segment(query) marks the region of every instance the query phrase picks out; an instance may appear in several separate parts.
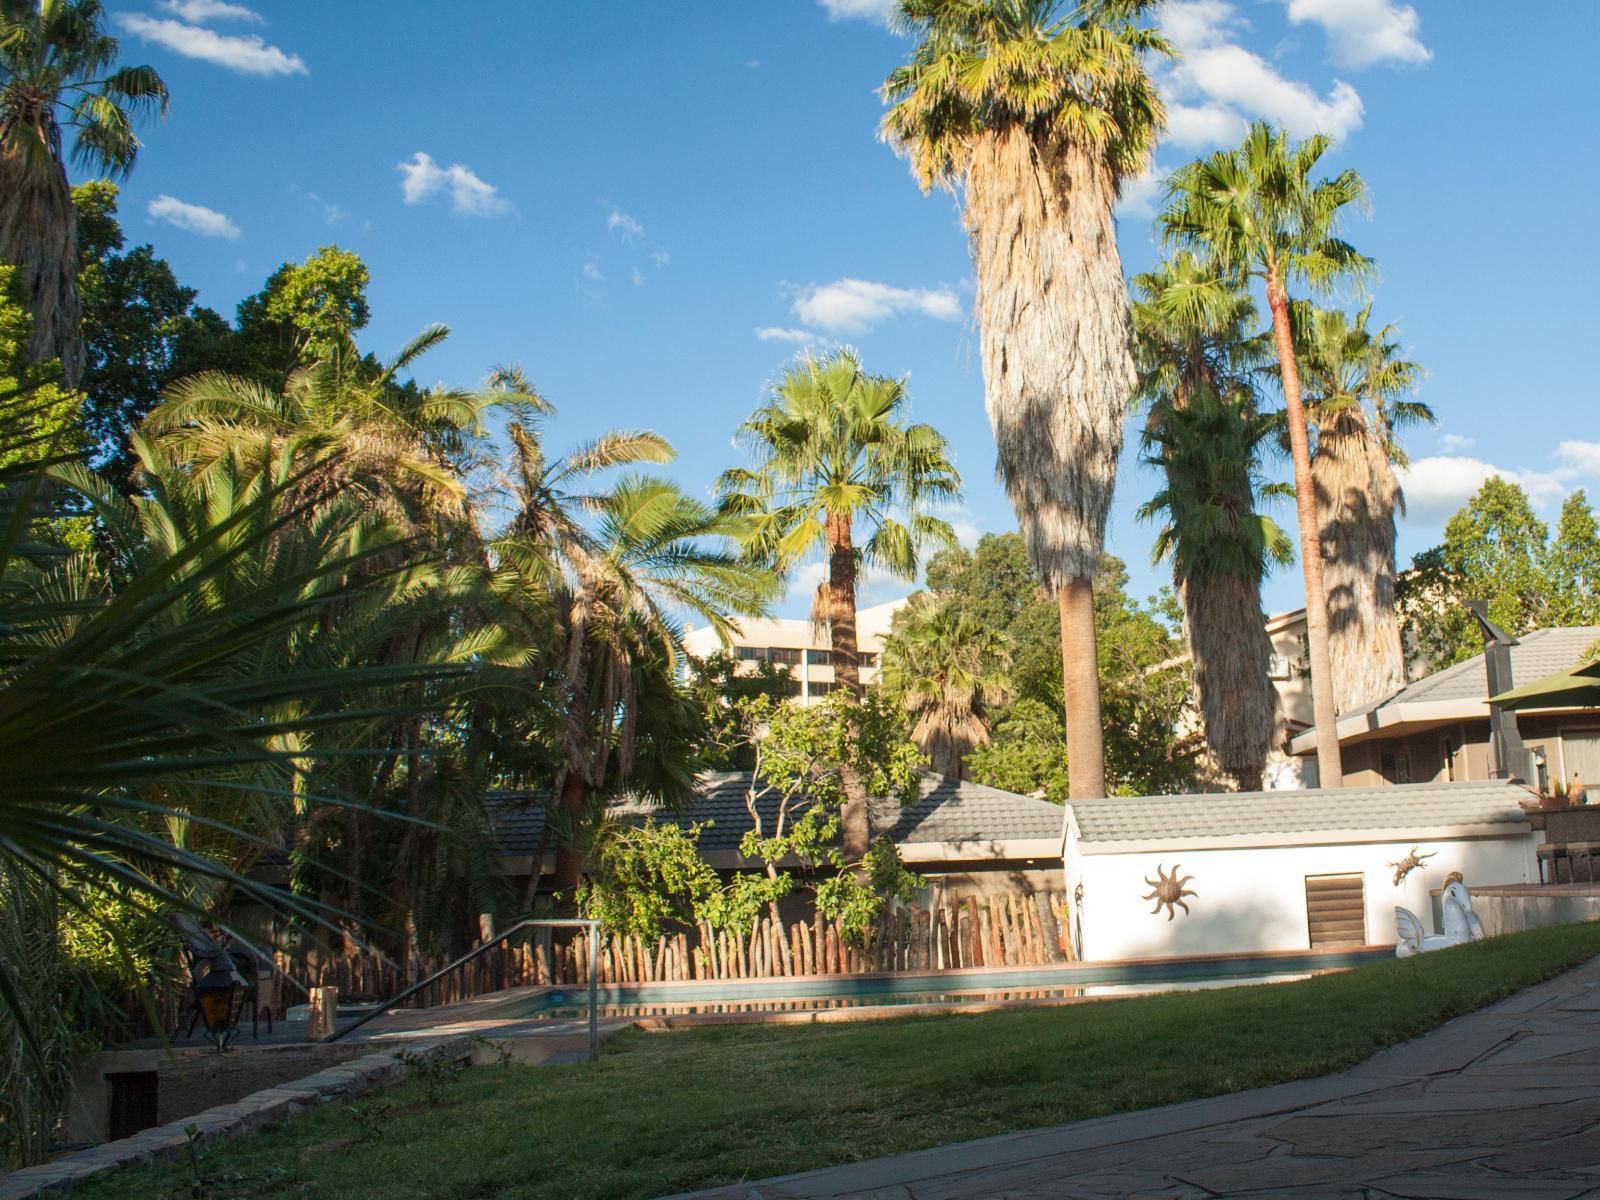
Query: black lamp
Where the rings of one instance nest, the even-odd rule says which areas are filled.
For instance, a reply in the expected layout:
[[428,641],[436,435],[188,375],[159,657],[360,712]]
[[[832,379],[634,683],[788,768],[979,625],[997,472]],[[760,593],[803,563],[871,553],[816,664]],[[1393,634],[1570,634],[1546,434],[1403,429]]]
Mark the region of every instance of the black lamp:
[[245,996],[244,985],[232,962],[224,955],[205,961],[202,972],[192,982],[196,1001],[207,1035],[218,1053],[225,1050],[236,1032]]

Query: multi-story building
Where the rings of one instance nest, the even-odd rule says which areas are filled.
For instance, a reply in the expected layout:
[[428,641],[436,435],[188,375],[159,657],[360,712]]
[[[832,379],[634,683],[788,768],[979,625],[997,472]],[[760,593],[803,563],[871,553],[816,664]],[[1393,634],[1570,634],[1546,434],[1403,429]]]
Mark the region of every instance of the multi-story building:
[[[832,691],[836,681],[825,632],[819,637],[808,619],[747,619],[736,623],[736,631],[727,650],[740,663],[767,661],[786,666],[798,685],[797,696],[803,703],[815,702]],[[907,602],[904,598],[857,610],[857,640],[862,683],[869,685],[875,681],[880,667],[883,642],[890,629],[894,613]],[[714,630],[707,626],[691,630],[685,640],[688,651],[697,658],[706,658],[725,649]]]

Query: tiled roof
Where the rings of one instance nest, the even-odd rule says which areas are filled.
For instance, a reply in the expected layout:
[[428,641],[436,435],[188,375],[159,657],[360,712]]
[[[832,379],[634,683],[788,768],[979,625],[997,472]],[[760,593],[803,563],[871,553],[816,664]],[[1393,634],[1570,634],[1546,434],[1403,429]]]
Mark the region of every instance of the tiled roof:
[[[898,844],[971,843],[1060,838],[1065,814],[1059,805],[968,782],[958,783],[930,773],[922,778],[919,799],[901,808],[891,834]],[[744,802],[750,779],[749,773],[728,772],[703,775],[700,796],[689,811],[679,814],[631,805],[619,806],[619,814],[652,816],[659,821],[685,824],[711,822],[701,835],[699,845],[705,852],[734,851],[753,824]],[[531,855],[536,851],[546,812],[536,793],[501,792],[488,797],[501,855]],[[766,796],[759,802],[768,830],[777,807],[777,796]]]
[[[1511,650],[1513,684],[1523,684],[1578,665],[1587,649],[1600,640],[1600,626],[1542,628],[1521,636]],[[1488,689],[1484,654],[1480,654],[1418,680],[1386,699],[1341,715],[1341,719],[1393,705],[1450,701],[1487,701]]]
[[1516,825],[1527,820],[1517,801],[1529,794],[1511,781],[1489,781],[1140,797],[1071,802],[1081,843],[1136,843],[1232,839],[1259,839],[1263,836],[1352,834],[1367,835],[1384,830],[1456,829],[1472,826]]

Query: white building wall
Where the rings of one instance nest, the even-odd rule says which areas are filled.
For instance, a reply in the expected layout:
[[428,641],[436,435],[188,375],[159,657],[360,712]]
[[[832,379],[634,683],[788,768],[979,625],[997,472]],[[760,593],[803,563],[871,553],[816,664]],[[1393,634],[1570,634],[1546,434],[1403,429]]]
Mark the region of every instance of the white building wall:
[[[1391,944],[1397,940],[1393,909],[1398,903],[1414,911],[1425,926],[1432,927],[1431,889],[1439,888],[1450,871],[1461,871],[1468,886],[1525,882],[1536,878],[1532,837],[1525,833],[1516,836],[1421,843],[1422,852],[1438,851],[1396,888],[1390,864],[1410,852],[1413,843],[1364,843],[1263,848],[1188,850],[1096,855],[1082,853],[1074,838],[1069,844],[1064,861],[1069,896],[1082,883],[1079,951],[1087,961],[1305,949],[1310,946],[1305,890],[1308,875],[1360,874],[1364,877],[1366,943]],[[1157,867],[1191,877],[1188,916],[1179,908],[1171,921],[1144,896],[1155,889],[1145,879],[1157,879]]]

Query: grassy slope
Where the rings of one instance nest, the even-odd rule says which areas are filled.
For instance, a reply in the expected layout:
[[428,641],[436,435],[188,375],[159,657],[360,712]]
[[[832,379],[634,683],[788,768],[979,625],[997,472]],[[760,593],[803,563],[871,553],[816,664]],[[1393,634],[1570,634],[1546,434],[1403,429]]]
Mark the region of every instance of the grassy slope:
[[[724,1027],[655,1035],[630,1031],[605,1043],[600,1064],[537,1069],[509,1066],[469,1070],[448,1086],[446,1105],[383,1118],[360,1141],[302,1158],[305,1147],[363,1134],[363,1124],[346,1106],[320,1109],[207,1153],[204,1168],[217,1185],[205,1195],[339,1198],[648,1197],[1184,1100],[1333,1071],[1600,953],[1600,923],[1536,931],[1294,984],[1171,994],[1096,1004],[973,1015],[816,1026]],[[171,1166],[120,1175],[77,1195],[128,1200],[188,1196],[192,1173]],[[410,1083],[359,1103],[359,1109],[415,1104],[422,1092]]]

